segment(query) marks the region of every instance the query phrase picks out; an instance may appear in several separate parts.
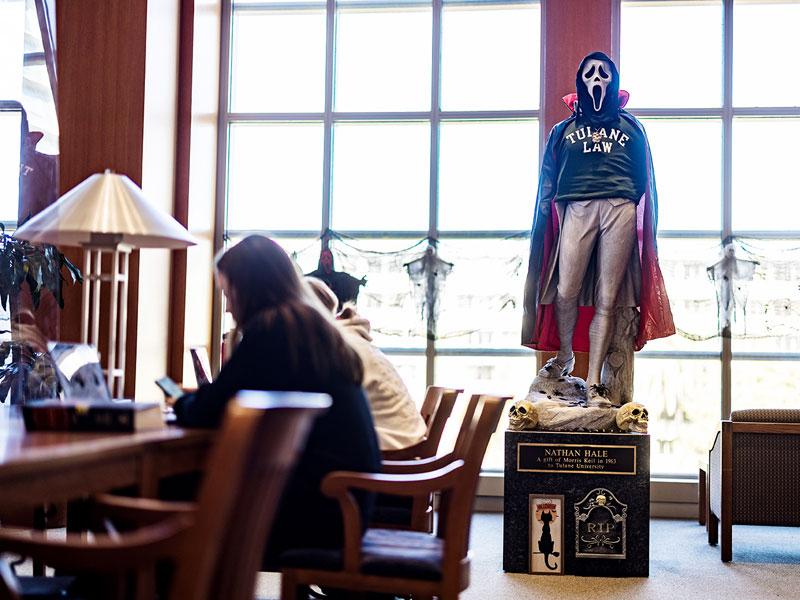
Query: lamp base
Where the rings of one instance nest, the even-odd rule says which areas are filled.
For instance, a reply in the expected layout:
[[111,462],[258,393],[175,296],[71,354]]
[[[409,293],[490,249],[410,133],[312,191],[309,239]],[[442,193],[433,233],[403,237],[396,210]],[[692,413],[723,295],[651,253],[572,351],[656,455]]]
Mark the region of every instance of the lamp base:
[[[105,357],[101,357],[105,372],[109,391],[113,397],[121,398],[124,392],[127,326],[128,275],[131,245],[120,243],[122,236],[115,234],[98,234],[92,233],[92,242],[84,244],[85,257],[84,262],[84,283],[82,291],[82,343],[92,343],[99,351],[101,289],[102,281],[110,284],[108,326],[108,343]],[[110,272],[103,272],[103,255],[110,255]]]

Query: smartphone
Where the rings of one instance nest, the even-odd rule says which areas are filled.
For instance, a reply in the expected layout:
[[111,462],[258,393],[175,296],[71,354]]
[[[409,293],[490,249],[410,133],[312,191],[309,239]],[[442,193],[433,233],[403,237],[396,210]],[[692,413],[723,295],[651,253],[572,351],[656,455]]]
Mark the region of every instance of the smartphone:
[[169,376],[165,376],[155,381],[156,385],[163,391],[165,395],[169,397],[178,398],[184,395],[183,389],[173,380]]

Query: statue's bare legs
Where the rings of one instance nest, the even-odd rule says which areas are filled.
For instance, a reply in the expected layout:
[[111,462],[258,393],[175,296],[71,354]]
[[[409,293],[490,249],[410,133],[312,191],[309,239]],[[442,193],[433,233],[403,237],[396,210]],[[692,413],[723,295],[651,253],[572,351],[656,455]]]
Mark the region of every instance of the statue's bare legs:
[[625,275],[636,238],[636,208],[635,203],[603,200],[569,202],[566,207],[559,245],[556,314],[561,347],[555,361],[563,365],[573,357],[572,340],[577,319],[578,300],[590,257],[596,246],[596,282],[594,302],[595,312],[589,331],[590,350],[587,383],[592,401],[592,386],[598,386],[601,381],[601,371],[613,332],[616,297]]

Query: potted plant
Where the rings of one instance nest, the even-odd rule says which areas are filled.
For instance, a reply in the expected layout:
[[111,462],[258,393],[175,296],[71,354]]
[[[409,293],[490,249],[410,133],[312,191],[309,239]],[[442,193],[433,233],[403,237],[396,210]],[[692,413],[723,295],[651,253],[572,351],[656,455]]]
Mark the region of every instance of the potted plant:
[[29,398],[45,397],[57,395],[60,387],[57,374],[47,353],[46,341],[36,327],[31,310],[20,308],[18,295],[27,283],[34,309],[39,307],[42,292],[49,289],[61,309],[64,305],[63,285],[66,280],[82,283],[83,279],[80,270],[52,245],[32,243],[9,236],[0,223],[0,304],[4,310],[10,313],[10,329],[0,329],[1,334],[11,334],[11,339],[0,343],[0,401],[4,403],[11,390],[11,404],[20,403]]

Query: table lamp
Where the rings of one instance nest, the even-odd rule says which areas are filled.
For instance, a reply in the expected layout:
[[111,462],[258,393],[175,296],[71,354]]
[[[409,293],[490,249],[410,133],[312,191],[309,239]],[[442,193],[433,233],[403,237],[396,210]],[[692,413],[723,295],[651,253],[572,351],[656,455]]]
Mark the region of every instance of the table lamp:
[[[16,230],[14,237],[37,243],[45,243],[61,246],[78,246],[85,250],[83,274],[84,280],[82,291],[82,343],[90,343],[99,349],[100,301],[101,282],[110,282],[110,299],[108,349],[106,374],[109,390],[114,397],[121,397],[124,390],[129,256],[133,248],[184,248],[197,243],[186,229],[171,216],[147,200],[139,187],[126,176],[107,171],[92,175],[59,198],[56,202],[32,218]],[[110,255],[110,270],[103,273],[103,255]]]

